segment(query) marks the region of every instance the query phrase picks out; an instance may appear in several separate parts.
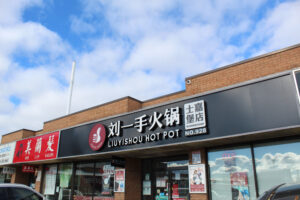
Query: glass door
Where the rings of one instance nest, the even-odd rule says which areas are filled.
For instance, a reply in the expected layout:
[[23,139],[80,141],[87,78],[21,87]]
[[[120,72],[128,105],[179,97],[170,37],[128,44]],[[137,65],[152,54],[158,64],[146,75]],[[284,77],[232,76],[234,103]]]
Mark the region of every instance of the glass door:
[[59,164],[58,171],[56,189],[56,199],[61,200],[71,200],[73,199],[71,193],[72,178],[73,168],[73,164],[71,163],[61,163],[63,164]]
[[169,176],[168,171],[163,171],[163,170],[161,171],[157,171],[153,174],[155,174],[155,188],[154,192],[155,196],[155,200],[169,200],[169,190],[170,186],[169,181]]
[[171,189],[170,192],[170,199],[175,200],[188,200],[189,198],[189,193],[188,170],[187,168],[184,168],[180,169],[174,169],[169,171],[170,184],[169,184]]
[[175,158],[164,158],[144,160],[143,164],[142,199],[145,200],[189,200],[188,170],[188,160],[184,157],[179,157]]
[[57,170],[57,166],[56,164],[52,164],[50,165],[46,165],[44,170],[43,187],[43,194],[46,198],[48,200],[54,200],[55,198],[55,190]]

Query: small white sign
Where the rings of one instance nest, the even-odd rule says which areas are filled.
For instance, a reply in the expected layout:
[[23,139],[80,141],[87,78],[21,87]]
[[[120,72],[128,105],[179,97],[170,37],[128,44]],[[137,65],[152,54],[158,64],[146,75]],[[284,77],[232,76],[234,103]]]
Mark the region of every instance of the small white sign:
[[201,152],[199,151],[193,151],[192,154],[192,164],[200,164],[201,162]]
[[38,170],[37,172],[37,176],[36,181],[41,181],[41,170]]
[[205,101],[201,100],[199,101],[188,103],[184,105],[185,119],[185,128],[186,130],[190,129],[201,128],[199,127],[204,127],[206,126],[205,111],[205,107],[204,102]]
[[5,174],[14,174],[15,172],[15,168],[9,167],[3,167],[3,169],[2,173]]
[[12,164],[11,163],[13,162],[13,158],[16,144],[16,142],[11,142],[13,143],[3,144],[5,145],[0,145],[0,165]]

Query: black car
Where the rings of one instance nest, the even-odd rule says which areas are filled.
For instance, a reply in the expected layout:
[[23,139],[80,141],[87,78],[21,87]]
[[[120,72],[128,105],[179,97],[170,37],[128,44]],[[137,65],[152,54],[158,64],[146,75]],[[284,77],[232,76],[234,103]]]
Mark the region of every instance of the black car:
[[44,200],[46,199],[42,195],[31,188],[27,186],[20,184],[0,184],[0,200]]
[[257,200],[300,200],[300,184],[283,184],[276,186],[263,193]]

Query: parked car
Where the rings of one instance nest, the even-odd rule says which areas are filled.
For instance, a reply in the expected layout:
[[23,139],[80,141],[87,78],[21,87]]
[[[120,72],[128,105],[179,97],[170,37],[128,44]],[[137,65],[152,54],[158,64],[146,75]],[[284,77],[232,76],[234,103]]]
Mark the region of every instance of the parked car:
[[6,183],[8,184],[0,184],[0,200],[45,200],[45,197],[31,188],[25,185],[19,184],[10,184]]
[[280,184],[270,189],[262,194],[257,200],[300,200],[300,184]]

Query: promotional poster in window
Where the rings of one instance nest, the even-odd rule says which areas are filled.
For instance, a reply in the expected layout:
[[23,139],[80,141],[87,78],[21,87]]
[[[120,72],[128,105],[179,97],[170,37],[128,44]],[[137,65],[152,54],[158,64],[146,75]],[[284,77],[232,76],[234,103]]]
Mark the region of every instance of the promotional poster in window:
[[232,189],[232,200],[249,200],[250,198],[248,183],[248,177],[247,172],[235,172],[230,174],[231,185]]
[[206,182],[205,165],[203,164],[199,164],[195,165],[189,165],[189,185],[190,193],[206,193]]

